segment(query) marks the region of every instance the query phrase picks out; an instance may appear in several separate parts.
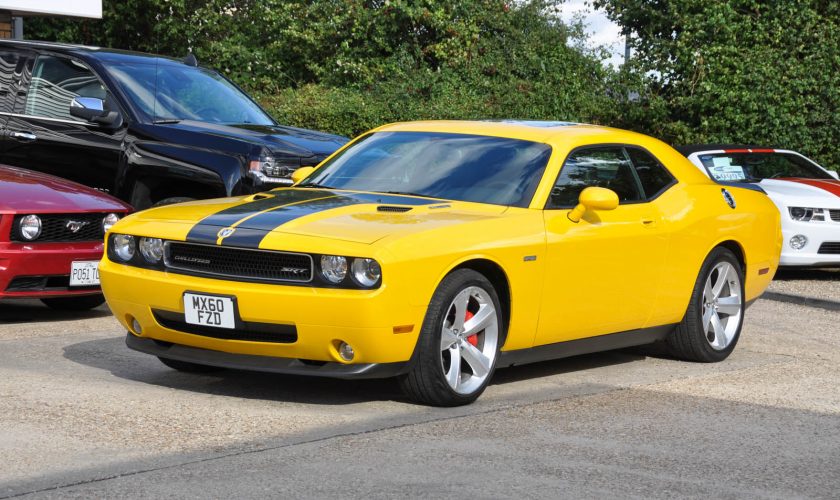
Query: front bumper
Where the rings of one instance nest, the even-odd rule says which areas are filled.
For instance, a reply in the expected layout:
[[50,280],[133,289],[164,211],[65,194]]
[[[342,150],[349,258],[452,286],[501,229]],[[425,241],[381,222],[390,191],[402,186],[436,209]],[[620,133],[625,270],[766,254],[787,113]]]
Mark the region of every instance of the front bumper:
[[348,364],[335,362],[313,363],[296,359],[227,353],[158,341],[148,338],[141,338],[128,332],[126,339],[126,345],[133,350],[165,358],[211,366],[234,369],[287,374],[349,379],[380,378],[394,377],[405,373],[409,363],[404,362],[386,363]]
[[[0,247],[0,299],[21,298],[43,298],[98,294],[100,290],[99,286],[69,287],[69,279],[72,261],[97,261],[101,259],[104,246],[102,242],[58,243],[23,244],[19,243],[1,242]],[[40,278],[45,283],[28,289],[15,286],[16,279],[29,279],[34,284]]]
[[[788,222],[782,227],[783,237],[783,248],[780,260],[780,266],[840,266],[840,254],[834,253],[820,253],[820,249],[823,244],[835,242],[840,244],[840,224],[833,222]],[[808,238],[807,244],[800,250],[793,249],[790,245],[790,240],[795,235],[803,235]]]
[[[313,362],[323,362],[354,366],[407,362],[411,358],[425,312],[425,306],[414,306],[396,299],[400,295],[385,285],[375,290],[328,289],[304,286],[239,282],[183,275],[116,264],[105,258],[100,265],[103,292],[117,320],[139,339],[163,341],[178,346],[177,353],[186,348],[217,352],[213,355],[214,363],[195,359],[196,363],[232,366],[221,360],[230,354],[230,363],[246,363],[234,366],[258,370],[262,367],[275,367],[270,370],[291,373],[301,365]],[[270,340],[254,340],[253,332],[217,329],[213,332],[200,331],[188,332],[165,319],[183,317],[185,292],[235,297],[238,316],[242,323],[263,328],[274,326],[285,327],[296,335]],[[355,352],[353,362],[347,362],[338,355],[339,342],[347,342]],[[371,367],[334,370],[340,376],[364,376]],[[267,359],[259,363],[244,362],[242,356],[250,356],[285,359]],[[411,325],[411,330],[404,333],[395,333],[395,327]],[[140,333],[132,326],[135,319],[141,327]],[[155,353],[164,357],[175,356]]]

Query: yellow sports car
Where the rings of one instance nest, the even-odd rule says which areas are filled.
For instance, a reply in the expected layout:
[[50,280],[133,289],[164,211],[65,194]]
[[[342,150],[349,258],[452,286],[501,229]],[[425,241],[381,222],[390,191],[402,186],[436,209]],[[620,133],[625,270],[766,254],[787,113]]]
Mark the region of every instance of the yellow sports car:
[[200,201],[152,209],[124,218],[110,230],[100,270],[102,288],[113,313],[128,330],[128,347],[154,355],[171,368],[191,372],[227,368],[334,377],[398,377],[411,400],[448,407],[472,402],[484,391],[496,368],[585,353],[663,341],[677,358],[711,363],[725,359],[737,344],[746,306],[762,293],[776,271],[781,248],[780,215],[762,190],[716,184],[667,144],[643,135],[605,127],[559,122],[451,122],[394,123],[363,134],[314,169],[304,167],[295,172],[296,186],[250,196]]

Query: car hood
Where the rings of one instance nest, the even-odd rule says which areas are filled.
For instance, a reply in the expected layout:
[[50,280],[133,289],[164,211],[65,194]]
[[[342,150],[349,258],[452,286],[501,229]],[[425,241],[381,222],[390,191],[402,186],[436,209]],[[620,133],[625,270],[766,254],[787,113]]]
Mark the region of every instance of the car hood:
[[765,179],[760,182],[760,186],[773,198],[787,204],[791,202],[804,203],[816,203],[815,207],[835,207],[840,206],[840,181],[834,180],[791,178],[783,179]]
[[310,130],[280,125],[252,125],[248,124],[230,125],[186,120],[165,126],[179,131],[213,135],[231,139],[242,139],[252,143],[259,143],[271,151],[285,155],[293,155],[305,158],[313,156],[322,159],[327,156],[346,143],[348,139],[341,136]]
[[293,235],[371,244],[386,237],[434,229],[446,225],[458,224],[498,216],[507,209],[503,206],[451,201],[418,197],[365,192],[310,189],[284,188],[252,196],[195,202],[155,209],[140,213],[133,219],[142,225],[146,222],[148,227],[161,222],[187,224],[185,240],[197,243],[260,249],[264,239]]
[[0,212],[14,213],[108,212],[113,211],[122,212],[131,209],[128,205],[108,195],[93,189],[67,180],[41,173],[0,164]]

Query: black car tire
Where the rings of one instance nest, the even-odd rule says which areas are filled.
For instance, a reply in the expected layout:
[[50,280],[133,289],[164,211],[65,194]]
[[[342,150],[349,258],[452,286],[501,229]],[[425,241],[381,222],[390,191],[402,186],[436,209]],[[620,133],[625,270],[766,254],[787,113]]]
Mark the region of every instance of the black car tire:
[[[716,247],[704,261],[697,279],[684,317],[675,330],[665,339],[665,343],[671,355],[682,360],[698,362],[718,362],[727,358],[735,348],[740,336],[745,311],[744,292],[744,274],[740,263],[732,251],[722,247]],[[718,266],[727,264],[732,267],[739,280],[738,286],[732,291],[740,300],[740,312],[733,334],[725,347],[718,349],[713,348],[711,344],[712,340],[704,327],[703,321],[704,307],[704,292],[707,281]]]
[[[435,291],[428,308],[407,373],[399,378],[400,385],[405,394],[415,402],[428,405],[449,407],[469,404],[476,400],[483,392],[492,378],[504,338],[504,323],[498,295],[494,287],[485,276],[471,269],[458,269],[444,278]],[[455,298],[464,290],[477,288],[488,294],[495,309],[496,329],[496,343],[488,374],[481,384],[467,394],[456,392],[447,381],[445,363],[442,359],[442,331]]]
[[87,295],[72,297],[68,297],[48,298],[40,299],[44,304],[52,309],[66,311],[81,311],[93,309],[101,305],[106,301],[102,294],[96,294],[94,295]]
[[163,357],[157,357],[166,366],[181,372],[194,373],[208,373],[225,370],[224,368],[172,359]]

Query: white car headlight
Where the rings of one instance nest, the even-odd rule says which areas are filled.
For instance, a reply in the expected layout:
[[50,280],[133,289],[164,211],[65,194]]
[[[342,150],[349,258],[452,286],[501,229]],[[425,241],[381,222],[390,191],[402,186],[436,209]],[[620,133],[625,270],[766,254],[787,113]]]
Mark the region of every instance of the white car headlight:
[[344,256],[323,255],[320,260],[321,270],[322,275],[329,283],[337,284],[343,281],[347,273],[348,268],[347,264],[347,260]]
[[124,262],[128,262],[133,259],[135,252],[135,237],[129,235],[117,234],[112,239],[113,251],[117,258]]
[[20,219],[19,228],[21,236],[24,240],[33,241],[41,234],[42,224],[40,217],[36,215],[27,215]]
[[381,279],[381,268],[378,262],[372,259],[366,258],[354,258],[351,267],[352,275],[357,283],[365,287],[372,287]]
[[146,261],[152,264],[159,264],[163,257],[164,247],[163,241],[158,238],[152,238],[142,237],[139,241],[139,248],[141,254]]
[[118,215],[114,213],[108,213],[103,219],[102,224],[103,232],[107,233],[120,219]]
[[799,207],[789,207],[789,213],[792,220],[805,222],[812,221],[824,221],[825,219],[823,209],[819,208]]

